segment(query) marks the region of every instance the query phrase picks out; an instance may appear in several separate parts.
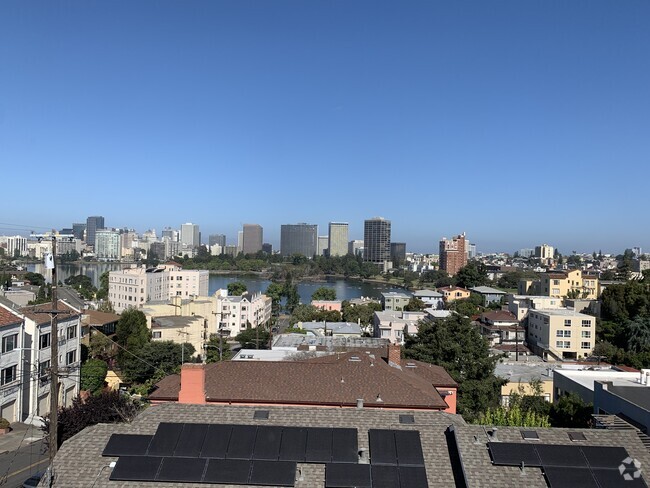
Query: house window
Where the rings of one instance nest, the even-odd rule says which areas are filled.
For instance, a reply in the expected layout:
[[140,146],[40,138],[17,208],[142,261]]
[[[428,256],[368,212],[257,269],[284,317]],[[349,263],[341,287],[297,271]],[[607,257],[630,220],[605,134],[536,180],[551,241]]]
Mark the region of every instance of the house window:
[[16,375],[17,367],[18,366],[14,365],[7,368],[1,369],[1,384],[4,385],[8,384],[16,380],[17,376]]
[[39,349],[44,349],[50,347],[51,343],[51,333],[48,333],[40,335],[39,342]]
[[74,363],[75,361],[76,363],[76,350],[71,351],[67,352],[66,357],[66,365],[69,365]]
[[582,320],[582,327],[590,327],[591,325],[591,321],[587,319],[588,320]]
[[564,326],[570,327],[572,324],[571,319],[565,319],[564,322]]
[[556,333],[556,337],[571,337],[571,330],[557,330]]
[[565,348],[567,349],[570,348],[570,341],[556,341],[556,347],[560,349]]
[[6,353],[11,351],[14,350],[17,346],[18,334],[11,334],[13,335],[9,335],[2,338],[2,353]]
[[581,336],[583,338],[591,338],[591,331],[582,331]]
[[585,341],[581,342],[581,348],[584,349],[590,349],[591,347],[590,342],[588,341]]
[[559,280],[553,280],[553,285],[557,285],[556,286],[560,284]]
[[153,336],[151,336],[155,339],[157,339],[161,338],[161,332],[159,331],[155,331],[154,333],[153,331]]
[[559,295],[560,293],[560,289],[558,288],[553,288],[552,290],[552,294],[555,295]]
[[77,337],[77,330],[76,326],[71,326],[67,328],[67,339],[73,339]]

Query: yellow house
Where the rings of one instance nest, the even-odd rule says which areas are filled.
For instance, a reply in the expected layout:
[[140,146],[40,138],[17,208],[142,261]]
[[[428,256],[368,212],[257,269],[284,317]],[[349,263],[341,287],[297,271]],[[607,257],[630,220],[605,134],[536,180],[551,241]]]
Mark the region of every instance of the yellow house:
[[470,297],[470,291],[461,287],[451,286],[446,287],[437,288],[437,291],[441,293],[445,302],[449,302],[460,299],[465,299]]
[[599,295],[599,285],[598,278],[591,276],[584,276],[581,270],[571,270],[569,271],[552,271],[541,275],[540,280],[540,294],[544,296],[563,298],[576,298],[597,299]]

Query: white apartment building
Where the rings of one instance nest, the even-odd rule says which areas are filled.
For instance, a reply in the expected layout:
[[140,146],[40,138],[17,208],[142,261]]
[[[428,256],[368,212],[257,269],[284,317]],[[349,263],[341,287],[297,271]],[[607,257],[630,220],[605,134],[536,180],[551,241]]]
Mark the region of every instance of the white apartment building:
[[15,236],[2,236],[0,239],[0,245],[6,249],[6,255],[10,257],[19,256],[27,256],[27,238],[17,235]]
[[166,300],[176,296],[184,298],[208,295],[208,288],[209,272],[205,270],[184,270],[176,264],[170,263],[154,268],[139,267],[123,269],[119,271],[110,271],[109,276],[109,292],[108,297],[116,312],[120,313],[130,307],[141,308],[146,302]]
[[419,323],[427,315],[423,312],[407,312],[392,310],[378,311],[373,314],[374,338],[387,339],[392,343],[403,345],[404,343],[406,334],[414,335],[418,333],[419,329]]
[[[22,385],[24,401],[22,407],[21,420],[32,423],[50,411],[50,384],[49,369],[51,365],[51,350],[52,338],[51,320],[49,314],[34,312],[51,308],[50,304],[24,307],[18,311],[24,318],[24,364]],[[70,406],[79,392],[80,382],[80,361],[81,311],[60,300],[57,308],[68,313],[58,315],[58,347],[59,383],[59,406]]]
[[0,416],[11,422],[22,421],[21,413],[23,408],[22,382],[30,378],[30,368],[28,363],[23,360],[23,338],[24,320],[22,316],[7,306],[0,305],[0,339],[1,343],[0,366]]
[[97,229],[95,234],[96,238],[95,243],[95,254],[97,259],[109,261],[119,260],[121,256],[121,239],[120,234],[118,231],[110,229]]
[[528,318],[527,340],[528,346],[534,353],[549,361],[557,360],[576,359],[588,356],[592,353],[595,344],[596,328],[596,321],[595,317],[577,312],[572,309],[554,309],[540,310],[534,309],[529,311]]
[[226,335],[235,336],[247,328],[254,328],[268,324],[271,318],[272,299],[261,293],[245,293],[241,296],[231,296],[227,295],[227,290],[217,290],[215,294],[217,302],[217,312],[220,316],[219,323],[219,329]]
[[515,295],[509,295],[507,299],[508,303],[508,310],[520,321],[526,318],[531,309],[557,309],[563,307],[563,300],[557,297],[541,296]]

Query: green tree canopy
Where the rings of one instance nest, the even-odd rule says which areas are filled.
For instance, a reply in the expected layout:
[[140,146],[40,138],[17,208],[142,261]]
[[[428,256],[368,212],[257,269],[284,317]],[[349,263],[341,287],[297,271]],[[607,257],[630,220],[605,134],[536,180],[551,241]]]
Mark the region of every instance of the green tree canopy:
[[125,375],[130,381],[138,383],[143,383],[160,372],[167,374],[171,374],[177,370],[181,365],[183,361],[188,362],[190,361],[195,352],[195,348],[189,343],[181,344],[170,341],[153,341],[145,344],[139,351],[136,356],[126,355],[122,369]]
[[24,276],[25,280],[29,281],[32,285],[37,286],[44,286],[46,282],[44,277],[42,274],[38,273],[31,272],[27,272]]
[[499,389],[502,382],[493,375],[497,358],[490,355],[487,341],[480,334],[477,328],[473,326],[469,319],[453,314],[449,317],[432,323],[421,322],[417,336],[406,336],[404,352],[405,357],[442,366],[459,384],[458,411],[470,420],[476,418],[480,413],[498,405]]
[[405,311],[421,311],[425,309],[426,308],[426,304],[420,299],[416,297],[412,297],[404,308]]
[[81,376],[81,389],[90,391],[91,393],[95,394],[102,390],[105,384],[105,380],[108,369],[108,366],[106,362],[98,359],[90,359],[82,365],[80,374]]
[[317,300],[336,300],[336,292],[334,288],[328,287],[319,287],[311,296],[312,301]]
[[484,285],[488,282],[486,267],[482,263],[475,261],[471,261],[457,272],[456,279],[457,285],[466,288],[474,287]]
[[240,296],[246,292],[247,288],[246,284],[240,281],[235,281],[237,282],[232,282],[227,285],[228,295],[233,296]]
[[235,338],[236,341],[240,343],[241,347],[247,349],[268,349],[268,345],[270,336],[269,332],[260,327],[256,328],[249,328],[239,333]]
[[217,334],[212,334],[209,340],[205,351],[206,357],[206,363],[219,362],[220,358],[220,347],[221,349],[221,359],[225,361],[231,359],[232,355],[232,352],[229,344],[227,343],[226,338],[221,338],[221,340]]
[[550,414],[551,423],[553,427],[585,428],[590,427],[592,419],[593,407],[592,403],[586,404],[575,392],[570,394],[561,396],[551,407]]
[[109,271],[105,271],[100,277],[100,286],[98,290],[96,295],[98,299],[105,299],[108,297],[109,279]]
[[351,322],[355,323],[359,322],[363,325],[367,325],[371,324],[373,320],[374,312],[383,310],[380,303],[371,303],[359,305],[353,305],[348,301],[343,301],[342,306],[342,320],[346,322]]
[[131,354],[127,353],[124,349],[135,355],[142,347],[150,341],[151,334],[147,327],[146,317],[142,311],[130,308],[122,312],[117,324],[115,341],[122,347],[118,351],[118,362],[122,368],[126,357],[131,357]]

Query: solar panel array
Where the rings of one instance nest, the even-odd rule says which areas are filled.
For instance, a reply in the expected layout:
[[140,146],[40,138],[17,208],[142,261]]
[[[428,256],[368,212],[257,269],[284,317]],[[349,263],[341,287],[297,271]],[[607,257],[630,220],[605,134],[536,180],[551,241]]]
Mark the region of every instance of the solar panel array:
[[110,476],[111,481],[128,481],[214,483],[271,486],[295,486],[297,462],[326,464],[326,488],[362,487],[375,488],[428,488],[419,432],[395,430],[369,430],[371,464],[359,464],[357,429],[216,424],[161,423],[154,435],[113,434],[104,448],[103,456],[118,457],[118,461]]
[[541,467],[544,472],[549,487],[554,488],[592,487],[597,488],[613,488],[623,486],[631,488],[648,487],[639,471],[635,467],[625,448],[621,447],[513,443],[490,442],[488,445],[493,464],[507,466]]

